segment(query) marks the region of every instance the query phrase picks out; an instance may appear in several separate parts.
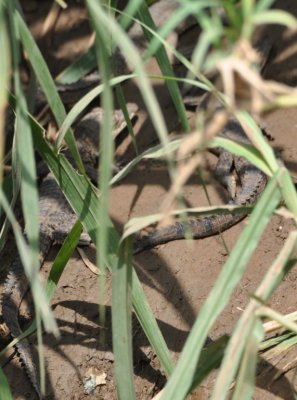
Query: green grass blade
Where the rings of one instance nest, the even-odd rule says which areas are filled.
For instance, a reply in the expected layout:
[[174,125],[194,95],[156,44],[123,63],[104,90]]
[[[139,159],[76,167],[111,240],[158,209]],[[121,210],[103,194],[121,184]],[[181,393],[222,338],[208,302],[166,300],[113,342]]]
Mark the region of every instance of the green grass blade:
[[[17,227],[13,228],[21,260],[32,291],[36,314],[37,324],[39,328],[38,332],[39,352],[41,362],[40,366],[43,373],[44,370],[43,355],[41,347],[41,318],[43,319],[45,328],[48,332],[52,332],[58,336],[58,329],[55,321],[42,288],[38,273],[39,269],[39,224],[38,220],[39,214],[36,172],[33,144],[30,125],[28,117],[26,103],[22,88],[19,69],[21,58],[21,50],[19,44],[19,31],[17,21],[18,12],[14,1],[7,4],[8,21],[10,33],[12,55],[14,91],[16,96],[16,120],[15,153],[14,166],[16,170],[20,172],[21,180],[20,180],[22,208],[25,222],[26,238],[28,241],[28,245]],[[1,191],[1,202],[6,211],[7,217],[11,223],[14,217]]]
[[[10,81],[11,55],[7,27],[4,5],[3,1],[0,1],[0,47],[2,50],[2,61],[0,64],[0,183],[8,201],[12,201],[13,195],[13,191],[12,174],[8,174],[3,180],[4,150],[6,138],[5,126],[6,114],[8,103],[8,92],[9,88],[6,83]],[[6,218],[3,223],[0,234],[0,250],[2,249],[6,241],[7,232],[9,228],[9,224]],[[3,211],[0,207],[0,217],[3,218]]]
[[253,251],[256,247],[261,236],[272,214],[277,206],[280,199],[280,192],[277,186],[277,180],[281,175],[282,169],[278,174],[271,179],[251,215],[249,223],[242,233],[235,247],[232,251],[209,296],[207,300],[203,306],[184,347],[177,365],[166,386],[163,395],[160,399],[168,399],[177,400],[185,398],[192,385],[198,360],[209,330],[218,316],[226,305],[235,286],[239,281],[250,258]]
[[260,305],[262,305],[257,311],[257,315],[260,317],[266,318],[270,320],[273,320],[279,323],[279,325],[283,326],[284,329],[289,330],[290,330],[296,334],[297,334],[297,324],[285,316],[274,310],[268,307],[263,306],[261,301]]
[[[263,349],[264,348],[265,350],[265,346],[270,346],[268,347],[274,346],[261,354],[261,358],[267,361],[268,361],[278,356],[282,353],[286,352],[291,348],[297,344],[297,337],[296,333],[294,333],[290,332],[282,335],[279,335],[272,339],[269,339],[263,342],[259,345],[259,351]],[[281,370],[279,373],[281,374]]]
[[[271,173],[265,172],[265,166],[260,164],[262,162],[259,157],[253,158],[252,154],[246,154],[246,157],[252,162],[253,162],[268,175],[275,172],[279,169],[279,165],[283,162],[277,160],[272,148],[267,142],[263,135],[261,130],[250,115],[246,112],[241,111],[236,113],[236,116],[243,127],[250,140],[255,146],[261,154],[264,160],[268,166],[271,171]],[[287,170],[283,171],[282,178],[279,182],[283,197],[287,206],[291,212],[295,215],[297,215],[297,193],[291,178]]]
[[[14,208],[15,203],[17,196],[13,196],[13,188],[12,175],[10,172],[4,179],[2,185],[2,189],[4,194],[12,209]],[[0,218],[4,218],[3,225],[2,223],[0,234],[0,251],[2,250],[6,242],[7,233],[10,228],[10,226],[9,222],[6,217],[4,219],[5,214],[1,208],[0,206]]]
[[[184,208],[170,211],[167,216],[182,217],[186,214],[189,218],[194,217],[210,216],[213,215],[227,214],[231,212],[236,215],[237,214],[247,214],[251,213],[254,207],[252,206],[242,206],[227,205],[223,206],[210,206],[204,207]],[[134,234],[149,226],[160,222],[164,218],[164,214],[160,213],[156,214],[151,214],[147,216],[137,217],[131,218],[126,224],[124,228],[124,232],[122,236],[122,240],[129,236]]]
[[[234,378],[239,365],[240,360],[250,334],[253,330],[254,321],[254,315],[257,308],[259,308],[259,303],[252,299],[239,320],[227,347],[225,356],[218,377],[217,377],[212,399],[220,400],[226,398],[231,383]],[[289,271],[286,267],[296,250],[297,242],[297,233],[292,231],[283,248],[274,262],[266,274],[256,292],[256,296],[264,302],[268,301],[269,297],[282,281],[285,275]]]
[[[103,273],[99,277],[99,305],[100,309],[99,322],[101,326],[105,326],[105,301],[106,279],[105,270],[111,231],[108,213],[109,211],[110,180],[112,175],[112,171],[114,152],[114,144],[112,135],[113,123],[112,119],[113,103],[111,88],[110,84],[111,66],[109,61],[113,47],[112,38],[108,30],[104,29],[97,21],[90,7],[89,12],[94,30],[96,34],[95,48],[97,54],[98,66],[104,88],[102,95],[102,101],[104,112],[102,124],[100,130],[100,164],[99,169],[100,173],[99,177],[100,201],[98,204],[98,223],[96,248],[97,250],[97,261]],[[115,359],[115,374],[118,397],[120,399],[130,398],[135,400],[135,393],[133,381],[133,372],[132,349],[131,307],[129,295],[131,283],[131,269],[125,249],[123,254],[120,251],[117,268],[113,269],[112,280],[112,328],[113,348]],[[105,339],[104,330],[102,330],[100,339],[103,343]]]
[[116,91],[117,99],[120,107],[123,113],[127,127],[129,134],[135,150],[136,155],[138,155],[138,151],[137,147],[136,138],[134,132],[132,123],[130,119],[129,113],[127,107],[124,93],[122,88],[121,85],[117,85],[115,89]]
[[[259,351],[263,352],[264,353],[266,359],[266,356],[271,349],[273,349],[271,350],[277,349],[278,345],[283,346],[284,343],[284,348],[286,351],[288,347],[286,343],[290,341],[294,346],[297,342],[297,335],[291,332],[288,333],[281,334],[271,338],[269,338],[260,343],[259,347]],[[280,351],[281,352],[283,351],[283,347]]]
[[9,25],[10,31],[13,67],[13,75],[14,89],[16,97],[16,145],[17,167],[20,171],[22,177],[21,182],[21,192],[22,206],[26,228],[26,232],[32,251],[33,270],[32,275],[39,268],[38,263],[38,237],[39,233],[38,216],[38,197],[36,185],[36,171],[32,137],[27,113],[27,109],[24,95],[22,90],[20,76],[18,67],[20,62],[21,57],[18,39],[18,30],[15,23],[16,11],[11,1],[8,7]]
[[235,155],[244,157],[250,162],[265,173],[267,176],[271,176],[272,174],[271,170],[268,165],[263,158],[262,153],[258,150],[252,145],[244,144],[240,144],[225,138],[215,137],[208,145],[208,147],[211,148],[221,147],[225,149]]
[[[56,78],[56,82],[60,84],[71,84],[76,82],[92,71],[97,65],[97,61],[95,47],[93,44],[86,52],[81,55],[69,66],[62,71]],[[125,31],[131,23],[131,18],[136,12],[142,0],[134,0],[128,2],[127,6],[119,21],[120,24]],[[114,12],[119,10],[113,9]]]
[[285,26],[292,29],[297,27],[297,19],[291,14],[282,10],[268,10],[253,15],[252,20],[255,25],[272,24],[276,24]]
[[162,25],[159,29],[153,40],[150,41],[148,48],[145,54],[145,57],[151,57],[158,49],[163,41],[159,38],[166,38],[168,34],[174,30],[178,25],[186,20],[190,16],[195,15],[199,15],[204,8],[210,9],[218,6],[218,1],[212,1],[210,0],[206,1],[202,1],[196,2],[187,2],[181,5],[173,12],[168,19],[164,21]]
[[3,4],[0,1],[0,46],[2,53],[2,60],[0,64],[0,182],[2,185],[3,173],[3,158],[4,154],[5,134],[5,115],[7,104],[7,100],[9,87],[7,87],[7,82],[9,82],[11,58],[7,28],[6,24]]
[[133,17],[136,13],[143,1],[144,0],[131,0],[127,2],[127,6],[126,7],[122,13],[119,19],[119,23],[121,27],[125,30],[130,26],[131,22]]
[[99,4],[88,0],[88,3],[90,11],[98,23],[100,23],[104,29],[108,30],[123,53],[135,71],[136,79],[154,126],[161,142],[166,145],[168,142],[168,134],[164,118],[162,114],[161,109],[152,88],[143,66],[143,61],[136,47],[127,36],[114,19],[113,19],[103,11]]
[[255,318],[253,329],[251,333],[248,338],[245,348],[243,358],[241,364],[239,373],[234,392],[231,399],[235,400],[239,399],[246,400],[251,400],[254,392],[255,382],[255,377],[256,367],[258,355],[258,345],[263,338],[264,334],[263,327],[261,321],[257,318]]
[[137,156],[132,160],[114,176],[111,180],[111,186],[118,182],[129,174],[137,164],[139,164],[143,159],[150,158],[158,158],[166,156],[170,153],[174,153],[178,148],[182,140],[174,140],[176,141],[169,142],[166,146],[158,145],[146,150],[141,154]]
[[[78,101],[71,109],[67,115],[63,123],[60,128],[59,135],[57,141],[57,146],[59,149],[64,139],[65,135],[71,126],[75,121],[78,117],[93,100],[100,95],[101,95],[104,90],[104,86],[105,85],[101,84],[91,90]],[[136,75],[130,74],[128,75],[124,75],[111,79],[109,83],[111,87],[118,85],[121,83],[133,78]]]
[[133,383],[132,330],[131,312],[132,308],[131,294],[132,272],[132,240],[127,239],[120,247],[118,254],[118,261],[117,268],[113,269],[112,278],[112,325],[113,347],[115,358],[115,370],[117,385],[118,399],[136,399],[135,391]]
[[[65,158],[61,155],[57,156],[43,137],[41,128],[32,120],[33,127],[32,128],[35,146],[54,174],[66,197],[85,228],[90,235],[93,242],[96,244],[98,196],[86,178],[76,173]],[[132,297],[133,307],[141,325],[151,344],[166,374],[169,375],[173,369],[173,362],[166,344],[151,310],[148,304],[136,273],[133,268],[132,277]],[[110,238],[108,260],[105,262],[110,270],[116,269],[117,264],[117,258],[116,254],[119,246],[119,237],[111,221],[109,221]]]
[[139,321],[145,334],[149,341],[161,364],[166,376],[170,376],[174,368],[174,364],[169,352],[167,345],[160,331],[160,329],[148,303],[138,277],[134,269],[133,268],[132,277],[132,301],[134,310]]
[[9,385],[4,373],[3,372],[2,368],[0,368],[0,380],[1,396],[1,400],[13,400],[13,398],[10,390]]
[[80,56],[68,67],[63,70],[56,78],[56,82],[60,84],[71,84],[76,82],[81,79],[95,68],[96,64],[96,58],[95,49],[92,45],[85,53]]
[[286,204],[288,208],[293,214],[295,217],[295,222],[297,218],[297,193],[296,188],[288,171],[289,170],[285,170],[282,179],[279,183],[282,193],[282,195]]
[[52,297],[55,290],[57,286],[59,280],[66,266],[66,265],[78,244],[82,230],[81,222],[77,221],[67,236],[62,246],[59,251],[51,268],[47,281],[46,292],[49,299]]
[[227,344],[229,339],[228,336],[223,336],[213,342],[202,350],[200,359],[194,375],[192,385],[190,390],[194,390],[208,375],[213,369],[219,368],[224,355]]
[[270,8],[275,1],[276,0],[260,0],[255,4],[255,8],[256,12],[261,12]]
[[[181,94],[177,84],[175,80],[169,79],[165,81],[167,86],[176,110],[178,114],[184,131],[189,131],[189,126],[186,114],[185,108]],[[169,61],[165,48],[161,45],[159,49],[156,51],[155,56],[158,62],[160,68],[163,74],[167,77],[173,77],[174,75],[173,70]],[[137,13],[141,21],[147,26],[154,31],[157,29],[147,7],[148,6],[143,2]],[[153,39],[153,35],[148,30],[144,29],[144,33],[149,43]]]
[[[61,125],[66,116],[65,108],[59,96],[54,82],[40,51],[37,46],[27,26],[19,13],[16,14],[17,25],[19,30],[22,43],[27,52],[34,71],[39,82],[44,92],[49,105],[59,126]],[[84,172],[83,164],[76,146],[75,140],[71,131],[68,131],[65,137],[65,140],[76,162],[79,169]]]
[[244,111],[240,111],[235,113],[236,118],[238,119],[252,144],[261,152],[262,156],[273,173],[275,173],[279,167],[279,166],[272,148],[268,143],[259,127],[251,116],[251,115]]

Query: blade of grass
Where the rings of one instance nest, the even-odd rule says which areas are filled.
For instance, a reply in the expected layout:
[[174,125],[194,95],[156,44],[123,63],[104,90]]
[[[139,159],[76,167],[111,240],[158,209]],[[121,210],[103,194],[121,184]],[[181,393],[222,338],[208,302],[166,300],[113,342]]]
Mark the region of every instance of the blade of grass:
[[[291,332],[287,333],[286,333],[267,339],[261,343],[260,343],[259,347],[259,351],[262,352],[265,356],[271,351],[276,348],[276,350],[279,344],[282,346],[287,340],[289,340],[294,339],[293,344],[295,345],[297,342],[297,335]],[[287,348],[285,344],[285,349]]]
[[[0,64],[0,184],[9,202],[12,201],[13,195],[13,191],[12,174],[8,174],[3,180],[4,151],[7,132],[5,130],[5,125],[8,102],[8,93],[9,87],[7,87],[7,82],[11,82],[9,78],[11,66],[11,55],[5,15],[4,3],[0,0],[0,47],[2,50],[2,61]],[[2,249],[6,241],[7,232],[9,228],[9,223],[7,219],[5,219],[1,228],[0,237],[0,249]],[[0,218],[3,214],[3,210],[0,209]]]
[[16,5],[9,1],[8,10],[10,35],[11,39],[11,44],[13,63],[13,75],[14,89],[16,97],[16,146],[17,168],[19,168],[22,177],[21,182],[21,192],[22,206],[26,228],[26,232],[32,251],[32,258],[33,266],[32,277],[38,268],[38,238],[39,234],[38,215],[38,197],[36,185],[36,170],[32,139],[30,126],[27,114],[27,109],[24,95],[22,90],[20,76],[18,67],[21,58],[19,45],[17,37],[18,30],[15,21]]
[[[76,82],[81,79],[87,74],[91,72],[96,67],[97,63],[96,53],[94,44],[85,52],[81,55],[69,66],[62,71],[56,78],[56,82],[60,84],[71,84]],[[130,26],[132,21],[131,18],[136,12],[142,0],[134,0],[128,2],[125,10],[119,21],[119,23],[124,30],[125,30]],[[120,11],[115,8],[112,10],[115,12]],[[113,51],[114,43],[110,49]]]
[[249,260],[253,251],[256,247],[259,239],[265,228],[280,199],[280,194],[277,184],[277,179],[284,173],[282,168],[275,177],[271,179],[251,215],[249,223],[245,228],[240,237],[235,247],[232,251],[210,294],[207,300],[201,309],[184,347],[176,367],[167,384],[164,389],[164,393],[161,399],[166,399],[177,400],[185,398],[191,387],[194,379],[196,367],[201,351],[209,330],[217,317],[221,312],[227,303],[234,288],[240,279]]
[[66,265],[78,244],[82,230],[81,222],[77,221],[67,236],[63,244],[58,253],[52,266],[47,280],[46,291],[47,296],[50,300],[57,286],[59,280],[66,266]]
[[[70,165],[63,155],[57,156],[43,137],[42,130],[34,120],[31,120],[35,146],[42,157],[47,163],[56,178],[71,206],[90,235],[93,242],[96,243],[97,219],[98,196],[87,179],[83,176],[77,174]],[[141,325],[159,360],[166,374],[169,375],[173,369],[173,362],[166,344],[156,321],[147,301],[135,270],[133,268],[132,277],[132,297],[133,307]],[[109,229],[111,233],[108,251],[109,251],[108,257],[106,264],[110,270],[115,270],[117,263],[117,258],[116,254],[118,249],[119,237],[111,221],[109,221]]]
[[275,1],[276,0],[261,0],[257,2],[256,1],[255,8],[256,12],[261,12],[270,8]]
[[4,154],[5,134],[5,116],[7,104],[7,99],[9,87],[7,87],[7,82],[9,82],[9,78],[11,63],[11,58],[7,28],[5,18],[4,7],[1,1],[0,4],[0,47],[2,50],[2,60],[0,64],[0,184],[2,184],[3,176],[3,158]]
[[192,385],[190,390],[194,390],[208,375],[213,369],[219,368],[221,362],[223,358],[225,350],[229,340],[228,336],[222,336],[222,337],[213,342],[201,351],[201,355],[193,380]]
[[185,2],[178,7],[163,23],[161,27],[158,30],[156,35],[153,40],[150,41],[147,51],[145,53],[146,58],[150,57],[155,54],[159,47],[162,42],[160,38],[164,39],[171,32],[181,23],[185,22],[189,16],[199,15],[203,9],[208,9],[214,8],[218,6],[218,1],[206,0],[207,1],[203,1],[195,2]]
[[[189,127],[188,120],[186,114],[185,108],[181,94],[177,84],[175,80],[169,79],[165,81],[167,86],[176,110],[180,119],[182,127],[185,132],[189,131]],[[162,72],[164,76],[170,77],[174,76],[173,70],[169,61],[167,54],[163,45],[160,45],[159,49],[156,51],[155,56]],[[137,10],[137,14],[142,22],[155,32],[157,29],[151,16],[148,9],[148,6],[143,2],[138,11]],[[144,34],[149,42],[153,39],[153,35],[147,29],[143,29]]]
[[135,391],[133,383],[133,370],[132,331],[131,308],[132,304],[131,299],[132,269],[132,241],[129,237],[120,247],[118,254],[118,261],[117,268],[113,270],[112,289],[112,325],[113,347],[115,358],[115,371],[117,383],[117,391],[119,399],[136,399]]
[[266,162],[273,173],[275,173],[279,166],[272,148],[268,143],[263,134],[260,128],[251,116],[251,115],[244,111],[239,111],[234,114],[242,126],[248,137],[251,142],[261,152],[262,156]]
[[294,333],[290,332],[283,335],[278,336],[272,339],[268,339],[268,340],[261,343],[258,350],[262,350],[263,347],[267,345],[267,346],[274,342],[273,347],[261,353],[261,358],[267,361],[268,361],[276,357],[280,354],[288,351],[291,347],[296,346],[297,342],[297,337],[296,333]]
[[[270,319],[276,321],[286,329],[288,329],[297,334],[297,324],[284,316],[278,312],[268,307],[263,306],[259,307],[256,313],[258,316]],[[262,300],[261,303],[262,305]]]
[[112,178],[110,183],[113,185],[118,182],[125,177],[132,171],[134,167],[144,159],[149,158],[158,158],[166,156],[169,152],[173,154],[178,148],[182,140],[174,140],[176,141],[169,142],[167,146],[158,145],[146,150],[141,154],[137,156],[132,160]]
[[134,68],[137,82],[139,86],[148,111],[151,117],[154,126],[161,142],[165,145],[168,143],[168,134],[165,122],[159,104],[151,86],[148,78],[143,67],[143,62],[135,46],[115,21],[103,11],[99,4],[91,1],[87,0],[90,11],[96,20],[99,21],[102,26],[110,32],[117,43],[122,52],[126,57],[128,61]]
[[[77,118],[90,103],[97,97],[103,93],[105,85],[101,84],[91,90],[76,103],[70,110],[61,126],[59,131],[59,135],[57,139],[57,146],[59,149],[61,145],[66,133]],[[124,75],[114,78],[113,77],[108,84],[112,87],[135,77],[134,73],[129,75]]]
[[[7,3],[8,22],[10,34],[12,55],[14,92],[16,97],[16,121],[17,121],[15,133],[16,167],[20,172],[21,178],[20,182],[21,192],[21,199],[23,214],[25,222],[26,236],[29,246],[24,245],[24,239],[21,240],[21,234],[16,240],[24,269],[32,290],[37,326],[38,355],[39,359],[41,383],[41,389],[44,393],[45,384],[44,375],[45,368],[41,329],[41,319],[43,319],[46,328],[48,332],[52,332],[58,335],[57,331],[57,327],[46,298],[42,291],[42,286],[38,275],[39,267],[39,213],[35,159],[34,155],[33,144],[25,97],[22,88],[19,69],[21,62],[21,52],[19,40],[19,27],[17,22],[18,10],[17,3],[13,1]],[[4,207],[4,200],[2,192],[2,204]]]
[[[108,252],[108,244],[110,240],[110,226],[108,214],[109,210],[109,199],[110,187],[109,183],[112,175],[112,165],[114,153],[114,145],[111,133],[113,124],[112,117],[113,102],[110,83],[109,85],[110,73],[110,66],[108,59],[111,55],[112,43],[111,36],[108,30],[98,24],[95,16],[87,3],[89,12],[96,35],[95,47],[97,55],[99,69],[101,73],[102,82],[104,86],[103,96],[103,102],[104,114],[102,126],[100,133],[100,165],[99,186],[101,195],[98,210],[98,221],[99,221],[97,233],[97,259],[103,273],[99,276],[99,289],[100,325],[105,326],[105,296],[106,276],[105,271]],[[124,247],[123,252],[119,251],[118,265],[113,269],[112,280],[112,328],[113,348],[115,359],[115,374],[117,391],[119,399],[136,399],[133,378],[131,311],[132,310],[130,296],[129,296],[131,284],[131,251],[127,254],[127,249]],[[105,337],[101,336],[100,341],[104,343]]]
[[235,400],[239,399],[246,400],[251,400],[254,392],[255,382],[255,375],[258,355],[257,354],[258,345],[264,336],[264,332],[263,327],[261,322],[258,318],[254,318],[253,329],[247,340],[240,368],[239,373],[234,392],[231,399]]
[[56,82],[60,84],[71,84],[76,82],[81,79],[95,68],[96,64],[96,58],[95,49],[92,45],[86,52],[81,55],[69,66],[62,71],[56,78]]
[[252,18],[252,22],[256,25],[271,24],[276,24],[285,26],[292,29],[296,27],[297,25],[297,19],[291,14],[282,10],[266,10],[268,11],[264,11],[257,13],[255,13]]
[[138,151],[137,147],[136,138],[134,132],[132,123],[130,119],[128,110],[126,105],[127,103],[125,99],[124,93],[122,88],[121,85],[117,85],[115,89],[119,105],[123,113],[129,134],[135,150],[136,155],[138,155]]
[[[227,214],[231,212],[235,215],[245,213],[243,214],[248,214],[252,212],[254,208],[253,206],[242,206],[227,205],[223,206],[212,206],[193,208],[184,208],[171,211],[168,214],[168,216],[181,217],[187,215],[189,218],[194,217],[216,215]],[[147,226],[155,224],[159,222],[164,218],[164,214],[161,213],[157,214],[151,214],[147,216],[131,218],[125,225],[122,240],[129,236],[134,234],[147,227]]]
[[244,157],[254,165],[261,170],[268,176],[272,175],[271,169],[267,163],[263,158],[262,153],[258,150],[252,145],[237,143],[228,139],[220,137],[215,137],[207,146],[210,148],[222,147],[233,154]]
[[[59,126],[62,124],[66,116],[65,108],[59,96],[54,82],[40,51],[37,46],[27,26],[18,11],[16,14],[16,21],[22,43],[27,52],[34,71],[39,82],[44,92],[49,105]],[[78,151],[76,145],[75,140],[71,131],[68,131],[65,137],[65,140],[73,156],[80,171],[84,174],[84,168]]]
[[12,394],[11,393],[8,382],[4,373],[3,372],[3,371],[0,367],[0,378],[1,396],[1,400],[13,400]]
[[[261,130],[251,116],[247,112],[239,111],[241,112],[236,112],[236,116],[243,127],[250,140],[260,152],[262,155],[262,157],[270,168],[271,172],[275,173],[278,170],[279,166],[282,162],[276,159],[273,149],[269,145],[263,135]],[[291,178],[287,170],[284,170],[282,178],[279,182],[280,187],[286,204],[290,211],[295,215],[297,215],[297,193]],[[247,153],[247,158],[250,157]],[[258,162],[257,159],[253,161]]]
[[[234,378],[243,352],[247,341],[253,329],[254,319],[254,314],[257,308],[259,308],[259,303],[252,299],[238,322],[227,347],[225,356],[218,376],[215,385],[212,397],[213,400],[219,400],[226,398],[230,384]],[[285,276],[288,271],[287,264],[296,250],[297,240],[297,233],[292,231],[283,248],[274,262],[266,274],[260,285],[256,291],[256,296],[264,302],[266,302]]]

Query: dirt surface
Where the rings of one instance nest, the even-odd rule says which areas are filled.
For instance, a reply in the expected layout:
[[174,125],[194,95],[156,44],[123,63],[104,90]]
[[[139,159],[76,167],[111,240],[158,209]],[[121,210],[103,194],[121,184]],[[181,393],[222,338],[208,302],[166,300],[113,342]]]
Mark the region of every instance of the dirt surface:
[[[114,365],[111,345],[110,312],[110,276],[107,276],[107,326],[103,328],[98,325],[98,278],[86,267],[76,252],[71,259],[62,277],[52,303],[62,338],[58,341],[48,335],[44,335],[46,365],[47,399],[116,399],[116,394],[113,369]],[[227,250],[220,237],[216,236],[199,241],[185,241],[173,242],[135,257],[135,266],[149,303],[157,319],[173,357],[177,359],[191,327],[227,258]],[[28,21],[55,75],[81,52],[89,41],[86,14],[79,2],[70,2],[71,7],[58,15],[51,31],[42,38],[42,27],[51,3],[44,0],[42,8],[34,0],[26,2],[25,10]],[[128,218],[155,213],[165,196],[170,184],[165,164],[161,162],[144,162],[117,186],[113,188],[110,201],[110,213],[119,231]],[[263,236],[243,278],[236,288],[228,305],[216,322],[211,332],[211,340],[230,333],[253,292],[283,245],[292,227],[291,222],[279,216],[274,216]],[[135,382],[138,399],[151,399],[164,385],[165,377],[135,318],[133,325]],[[297,182],[297,143],[296,138],[297,110],[292,108],[271,113],[262,120],[263,126],[273,139],[273,147],[279,151],[283,160]],[[265,32],[274,44],[274,53],[264,74],[268,78],[295,85],[297,77],[297,48],[296,33],[277,27],[271,27]],[[260,368],[254,399],[282,399],[289,400],[294,398],[294,369],[274,380],[276,373],[296,358],[297,352],[294,348],[279,360],[273,360],[270,365]],[[157,142],[154,131],[135,87],[131,83],[124,88],[128,100],[136,101],[139,105],[138,119],[135,125],[140,151]],[[297,272],[294,268],[286,277],[269,302],[274,309],[283,313],[289,313],[296,310],[296,292]],[[33,399],[35,395],[17,358],[13,358],[4,368],[12,388],[14,399]],[[157,82],[155,88],[167,121],[169,132],[179,133],[179,124],[165,88]],[[212,204],[223,204],[226,198],[221,188],[211,176],[215,160],[209,156],[205,162],[209,168],[204,178]],[[196,176],[188,182],[185,189],[186,201],[193,206],[207,206],[208,202],[201,184]],[[97,375],[106,374],[106,382],[89,395],[84,393],[83,382],[90,367]],[[222,234],[228,250],[232,250],[242,229],[247,222],[246,220]],[[117,150],[118,160],[125,163],[135,155],[129,139],[124,139]],[[201,400],[209,397],[214,375],[211,375],[202,386],[192,394],[192,399]],[[297,15],[297,4],[289,0],[277,1],[276,5]],[[44,274],[49,270],[58,247],[53,247],[42,270]],[[85,250],[91,260],[95,260],[95,250],[91,247]],[[104,345],[100,345],[98,339],[103,330],[106,340]],[[155,63],[149,63],[148,68],[156,73]]]

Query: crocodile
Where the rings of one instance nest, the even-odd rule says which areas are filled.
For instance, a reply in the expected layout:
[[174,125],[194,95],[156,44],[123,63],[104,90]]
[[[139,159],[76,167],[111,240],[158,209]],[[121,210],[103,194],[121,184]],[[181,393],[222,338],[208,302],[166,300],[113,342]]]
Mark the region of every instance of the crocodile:
[[[66,236],[71,226],[75,222],[76,217],[57,184],[53,174],[49,173],[43,181],[40,187],[39,207],[40,211],[40,266],[54,242],[60,243],[62,238]],[[150,235],[139,238],[135,241],[134,250],[135,254],[166,242],[185,238],[186,229],[190,229],[193,238],[197,239],[212,235],[227,229],[245,217],[241,215],[221,215],[198,219],[191,219],[186,223],[178,222],[171,226],[154,232]],[[230,174],[232,167],[236,170],[241,184],[234,197],[228,204],[242,205],[252,204],[256,201],[266,184],[266,176],[241,157],[234,157],[226,151],[219,149],[219,161],[217,169],[225,177]],[[22,332],[18,319],[19,308],[24,295],[28,288],[28,283],[26,279],[20,257],[18,255],[11,264],[7,278],[5,282],[2,297],[2,317],[12,337],[19,337]],[[42,398],[36,365],[33,358],[28,339],[22,339],[16,345],[17,351],[38,398]],[[64,93],[74,101],[76,91],[81,98],[82,90],[88,91],[100,82],[99,72],[95,72],[73,85],[57,84],[60,94]],[[233,132],[236,139],[246,142],[247,140],[237,122],[233,121],[224,130],[226,137]],[[134,25],[129,35],[139,47],[139,42],[144,43],[143,34],[139,26]],[[123,73],[127,71],[126,60],[117,52],[117,64],[116,69]],[[172,7],[176,8],[178,3],[166,0],[162,2],[165,6],[164,10],[172,12]],[[159,23],[155,21],[158,26],[164,19],[164,13],[158,9],[155,15],[160,17]],[[83,138],[81,148],[85,150],[93,146],[87,146]],[[181,30],[190,25],[186,24]],[[86,167],[91,163],[89,159]],[[86,168],[88,172],[93,168]],[[84,161],[88,157],[82,157]]]
[[[231,195],[231,199],[227,204],[231,206],[241,206],[254,205],[265,188],[267,181],[266,175],[243,157],[234,155],[219,147],[215,152],[218,157],[218,162],[216,167],[215,174]],[[184,239],[189,236],[194,239],[201,239],[221,233],[230,228],[245,218],[247,214],[243,213],[239,214],[234,214],[230,213],[198,218],[191,218],[185,221],[177,221],[172,224],[143,235],[138,236],[134,243],[134,255],[172,241]],[[238,121],[234,118],[230,118],[222,131],[221,136],[244,144],[251,144]],[[234,173],[236,173],[238,182],[234,184]]]
[[[43,180],[40,186],[39,193],[39,222],[40,228],[39,245],[39,260],[41,266],[49,250],[54,242],[61,244],[77,218],[60,189],[53,174],[50,171]],[[20,257],[17,255],[10,266],[8,274],[4,284],[1,301],[2,309],[2,318],[11,336],[15,338],[21,335],[22,331],[18,320],[19,310],[24,295],[28,289],[28,284]],[[93,177],[97,177],[96,173],[89,172],[95,170],[98,154],[98,135],[100,123],[102,119],[102,109],[98,107],[94,109],[81,120],[77,126],[75,132],[77,137],[78,147],[82,158],[86,165],[86,171],[90,173]],[[39,399],[42,399],[39,383],[38,374],[28,340],[26,338],[19,341],[16,345],[17,353],[34,388]],[[125,120],[121,110],[114,110],[114,120],[113,135],[115,135],[125,128]],[[127,107],[131,121],[136,114],[137,108],[136,104],[128,102]],[[82,237],[83,242],[89,242],[85,233]]]

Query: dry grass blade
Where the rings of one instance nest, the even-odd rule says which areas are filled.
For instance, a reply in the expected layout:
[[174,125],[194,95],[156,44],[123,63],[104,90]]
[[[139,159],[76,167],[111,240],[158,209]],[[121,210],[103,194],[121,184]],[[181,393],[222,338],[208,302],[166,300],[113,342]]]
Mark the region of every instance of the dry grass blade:
[[58,18],[61,11],[61,6],[56,3],[53,3],[51,8],[43,24],[42,30],[42,34],[43,36],[47,35],[49,31],[51,31],[54,27],[56,23]]
[[[268,334],[279,330],[284,328],[283,324],[277,321],[273,320],[271,321],[265,322],[263,326],[266,334]],[[286,320],[296,322],[297,320],[297,311],[296,311],[289,314],[284,315],[284,317]]]
[[78,247],[77,246],[77,250],[81,257],[83,261],[86,266],[93,274],[98,275],[102,274],[96,265],[90,261],[90,260],[87,256],[85,252],[82,248]]

